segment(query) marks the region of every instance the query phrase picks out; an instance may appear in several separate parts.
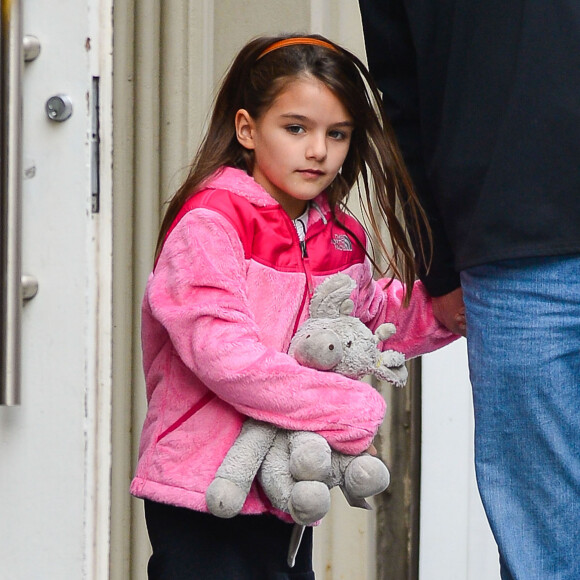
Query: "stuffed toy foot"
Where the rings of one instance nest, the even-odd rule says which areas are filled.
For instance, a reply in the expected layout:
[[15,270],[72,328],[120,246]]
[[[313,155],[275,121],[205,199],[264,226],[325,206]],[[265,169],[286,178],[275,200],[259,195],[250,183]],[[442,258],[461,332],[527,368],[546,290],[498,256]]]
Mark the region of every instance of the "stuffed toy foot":
[[206,501],[209,511],[216,516],[223,518],[231,518],[239,514],[247,497],[249,491],[234,482],[224,478],[216,477],[209,486],[206,492]]
[[388,470],[382,461],[376,457],[366,454],[364,454],[353,458],[349,461],[347,467],[339,471],[343,473],[343,482],[339,484],[349,504],[357,507],[370,508],[365,498],[369,498],[382,492],[387,488],[390,482],[390,475]]
[[298,481],[326,481],[331,476],[332,470],[332,454],[331,449],[326,440],[318,434],[310,432],[298,431],[300,432],[289,432],[288,436],[289,448],[289,470],[294,479]]
[[330,491],[327,485],[318,481],[298,481],[293,487],[289,502],[287,507],[290,514],[296,523],[303,525],[311,525],[323,518],[328,513],[331,503]]

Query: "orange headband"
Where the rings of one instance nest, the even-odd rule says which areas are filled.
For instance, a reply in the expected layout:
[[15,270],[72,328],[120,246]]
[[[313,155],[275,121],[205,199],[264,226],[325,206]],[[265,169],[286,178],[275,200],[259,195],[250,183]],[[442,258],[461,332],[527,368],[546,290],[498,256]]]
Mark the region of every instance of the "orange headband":
[[260,54],[256,60],[259,60],[269,53],[280,48],[296,45],[312,45],[321,46],[329,49],[338,52],[337,48],[330,43],[316,38],[304,37],[294,37],[278,41],[269,46]]

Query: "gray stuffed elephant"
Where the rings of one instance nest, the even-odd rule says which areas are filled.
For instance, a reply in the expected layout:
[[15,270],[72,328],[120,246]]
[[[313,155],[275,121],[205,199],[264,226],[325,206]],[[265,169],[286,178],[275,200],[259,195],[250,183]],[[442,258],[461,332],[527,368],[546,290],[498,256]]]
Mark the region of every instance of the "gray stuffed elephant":
[[[350,456],[331,449],[325,439],[316,433],[301,431],[289,431],[252,419],[247,418],[237,439],[224,459],[206,493],[206,500],[209,511],[218,517],[231,518],[240,512],[256,475],[266,495],[275,507],[291,515],[294,521],[301,525],[309,525],[321,519],[330,509],[330,489],[339,485],[350,505],[366,508],[370,507],[365,499],[383,491],[389,484],[389,472],[381,460],[366,453],[356,456]],[[395,331],[394,324],[382,324],[374,333],[357,318],[351,316],[354,305],[349,295],[357,285],[347,274],[337,274],[330,277],[317,287],[310,305],[310,318],[299,328],[290,345],[289,352],[300,364],[320,370],[336,372],[356,380],[368,374],[399,387],[405,386],[407,378],[404,355],[393,350],[379,351],[378,343],[390,337]]]

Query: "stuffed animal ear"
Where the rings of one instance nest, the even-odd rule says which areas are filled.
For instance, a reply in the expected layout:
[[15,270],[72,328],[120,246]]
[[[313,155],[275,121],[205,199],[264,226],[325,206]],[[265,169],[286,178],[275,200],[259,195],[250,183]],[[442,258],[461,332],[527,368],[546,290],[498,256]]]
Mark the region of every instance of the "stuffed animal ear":
[[340,304],[339,313],[339,314],[349,316],[351,315],[354,309],[354,302],[349,298],[345,300]]
[[394,324],[390,323],[384,323],[379,326],[374,333],[379,341],[383,341],[389,338],[396,333],[396,328]]
[[405,363],[405,358],[403,354],[392,350],[387,350],[382,353],[375,368],[373,368],[372,373],[374,376],[380,380],[386,381],[397,387],[404,387],[406,384],[408,376],[408,372]]
[[407,368],[404,366],[392,368],[383,366],[376,369],[373,373],[376,378],[391,383],[393,386],[401,388],[405,386],[407,382],[408,374]]
[[[356,282],[349,276],[343,273],[338,273],[329,277],[316,288],[310,304],[310,314],[311,318],[337,318],[342,314],[351,313],[354,307],[354,305],[350,299],[351,292],[356,286]],[[345,311],[343,313],[343,304]]]

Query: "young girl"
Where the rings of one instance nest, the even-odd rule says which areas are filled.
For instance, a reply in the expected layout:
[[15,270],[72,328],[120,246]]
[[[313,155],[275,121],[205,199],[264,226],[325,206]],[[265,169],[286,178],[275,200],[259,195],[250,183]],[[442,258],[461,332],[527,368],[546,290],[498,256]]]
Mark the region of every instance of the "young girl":
[[[149,279],[143,303],[142,337],[148,404],[132,494],[145,499],[146,518],[153,551],[148,570],[150,579],[213,579],[312,578],[311,529],[305,534],[294,568],[287,568],[286,559],[292,525],[286,516],[275,511],[255,484],[240,515],[227,521],[208,514],[204,494],[247,416],[287,429],[316,431],[339,451],[356,455],[369,447],[385,413],[385,403],[375,389],[365,383],[302,367],[286,353],[291,337],[306,316],[313,289],[332,273],[345,272],[357,282],[354,313],[372,329],[384,322],[394,322],[398,332],[387,344],[411,357],[439,348],[455,338],[434,320],[429,300],[422,286],[414,282],[413,255],[406,236],[419,228],[421,213],[382,110],[378,93],[362,63],[351,53],[320,36],[259,38],[244,46],[221,85],[207,133],[186,180],[171,201],[161,228],[154,270]],[[344,203],[358,179],[365,193],[362,202],[375,235],[380,239],[380,225],[387,221],[394,250],[387,260],[398,279],[373,280],[364,228],[345,210]],[[398,199],[410,221],[406,226],[394,212]]]

